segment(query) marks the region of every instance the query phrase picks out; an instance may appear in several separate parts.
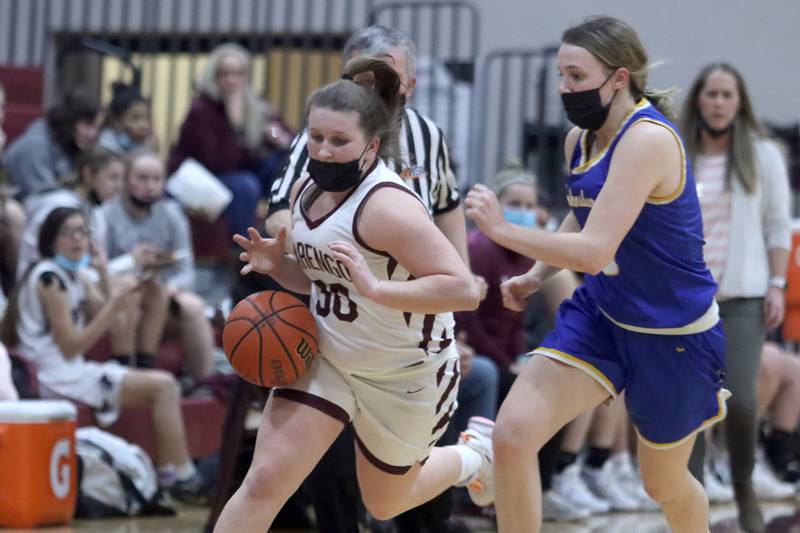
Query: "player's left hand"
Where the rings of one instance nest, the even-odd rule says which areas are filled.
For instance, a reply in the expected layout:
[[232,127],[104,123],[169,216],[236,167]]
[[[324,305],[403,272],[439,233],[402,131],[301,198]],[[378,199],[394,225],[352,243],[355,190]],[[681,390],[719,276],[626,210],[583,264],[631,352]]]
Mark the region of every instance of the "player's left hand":
[[783,322],[785,309],[785,300],[783,290],[777,287],[770,287],[765,297],[764,304],[764,324],[767,331],[771,331]]
[[504,223],[504,219],[502,210],[496,196],[493,191],[481,184],[476,184],[468,194],[465,200],[466,216],[470,219],[474,221],[477,225],[486,235],[491,237],[492,230]]
[[341,241],[338,241],[328,244],[335,258],[341,261],[347,268],[350,274],[352,282],[361,295],[371,299],[376,287],[379,282],[372,273],[368,266],[364,257],[352,244]]

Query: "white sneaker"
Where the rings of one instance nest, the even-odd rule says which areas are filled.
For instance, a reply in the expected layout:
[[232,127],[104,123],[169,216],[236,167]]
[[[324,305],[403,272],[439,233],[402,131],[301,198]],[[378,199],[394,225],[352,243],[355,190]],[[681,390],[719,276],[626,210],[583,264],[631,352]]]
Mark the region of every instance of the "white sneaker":
[[794,495],[795,490],[794,485],[783,481],[779,480],[764,462],[757,458],[752,476],[752,481],[754,490],[758,498],[762,500],[777,500],[789,498]]
[[594,495],[587,487],[581,476],[579,463],[575,462],[569,466],[561,473],[553,475],[551,490],[565,500],[568,504],[578,508],[585,508],[592,514],[609,512],[611,507],[608,503]]
[[486,418],[480,417],[470,417],[467,428],[460,436],[459,443],[468,446],[479,453],[482,458],[482,463],[478,471],[466,483],[469,495],[474,504],[481,507],[489,506],[494,500],[494,482],[492,436],[494,426],[494,422]]
[[722,481],[707,462],[704,466],[704,487],[707,495],[711,503],[728,503],[734,501],[734,493],[732,487],[722,482]]
[[629,496],[638,503],[638,510],[643,511],[653,511],[661,509],[659,504],[650,497],[645,490],[639,473],[633,462],[631,455],[626,452],[615,454],[608,459],[611,470],[625,492]]
[[581,520],[590,516],[589,509],[574,506],[552,490],[547,490],[542,495],[542,517],[544,521],[567,522]]
[[583,473],[583,478],[590,490],[598,497],[608,502],[613,510],[626,511],[634,511],[639,509],[639,502],[628,494],[613,471],[613,464],[608,459],[601,469],[596,469],[584,464]]

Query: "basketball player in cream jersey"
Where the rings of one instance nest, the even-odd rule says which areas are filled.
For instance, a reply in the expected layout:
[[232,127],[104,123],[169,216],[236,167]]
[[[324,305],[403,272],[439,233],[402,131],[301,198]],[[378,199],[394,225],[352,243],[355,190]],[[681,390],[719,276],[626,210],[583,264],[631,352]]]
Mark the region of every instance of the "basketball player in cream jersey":
[[[475,502],[485,506],[493,501],[491,421],[473,417],[457,446],[433,447],[455,411],[459,377],[458,355],[455,348],[452,311],[476,308],[479,289],[452,244],[437,230],[421,200],[381,161],[396,154],[400,104],[397,73],[386,62],[364,55],[347,63],[344,78],[317,91],[308,102],[309,176],[298,181],[292,192],[291,256],[286,256],[287,230],[282,228],[275,239],[262,239],[254,228],[248,230],[249,238],[238,235],[233,238],[244,248],[242,275],[254,271],[268,274],[289,290],[311,294],[311,310],[318,323],[320,351],[308,373],[295,384],[274,390],[265,408],[252,463],[244,481],[218,518],[216,532],[262,532],[348,423],[352,423],[356,436],[356,469],[364,503],[374,517],[385,520],[429,500],[453,485],[466,485]],[[374,89],[360,87],[351,78],[366,72],[374,73]]]

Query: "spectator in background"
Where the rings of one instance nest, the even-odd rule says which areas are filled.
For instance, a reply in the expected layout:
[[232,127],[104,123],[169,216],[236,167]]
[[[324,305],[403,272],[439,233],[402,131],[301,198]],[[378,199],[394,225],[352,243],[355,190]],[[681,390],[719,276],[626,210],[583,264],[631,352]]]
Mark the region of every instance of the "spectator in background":
[[703,68],[693,83],[684,104],[681,129],[685,138],[688,157],[693,166],[702,213],[705,244],[703,251],[707,265],[719,286],[717,297],[726,339],[727,375],[723,386],[731,391],[727,418],[724,423],[731,464],[731,472],[741,528],[747,531],[764,531],[764,520],[752,485],[757,433],[757,382],[760,356],[766,332],[782,323],[784,312],[784,292],[791,239],[788,175],[784,158],[755,116],[743,78],[735,68],[725,63],[715,63]]
[[[188,220],[178,204],[164,196],[166,173],[163,161],[155,152],[145,150],[132,153],[129,157],[125,175],[125,192],[101,207],[99,213],[106,226],[106,235],[102,244],[110,257],[110,267],[114,270],[133,272],[160,283],[166,292],[170,318],[176,320],[179,327],[184,350],[187,357],[185,364],[188,372],[194,379],[202,379],[212,374],[214,341],[211,325],[206,316],[203,300],[193,292],[194,278],[194,260]],[[154,353],[139,353],[136,364],[152,367]]]
[[[16,280],[16,270],[21,239],[25,226],[25,214],[21,205],[12,198],[18,189],[9,186],[0,178],[0,290],[0,315],[1,317],[6,303],[6,298],[10,293]],[[0,84],[0,154],[5,146],[6,136],[2,128],[5,117],[5,90]]]
[[[473,273],[484,278],[487,285],[486,297],[475,311],[457,314],[457,320],[466,335],[466,340],[476,352],[492,358],[499,370],[498,406],[503,402],[526,359],[527,346],[523,314],[504,307],[500,287],[505,280],[529,271],[533,267],[534,261],[495,243],[476,227],[467,234],[470,262]],[[487,184],[497,195],[507,221],[527,227],[543,227],[547,221],[547,212],[539,206],[535,175],[516,165],[510,165],[489,180]],[[560,521],[580,519],[588,515],[587,511],[572,506],[556,492],[550,490],[552,477],[559,456],[562,433],[560,432],[538,452],[543,492],[543,512],[546,519]],[[574,273],[564,270],[549,278],[543,287],[542,295],[551,319],[562,301],[570,296],[578,283]]]
[[759,418],[764,419],[766,430],[763,440],[765,455],[770,465],[779,479],[794,484],[800,481],[800,466],[795,455],[798,447],[798,422],[800,422],[800,358],[798,354],[784,349],[772,342],[766,342],[762,350],[757,389]]
[[[93,146],[81,153],[76,163],[78,179],[64,186],[46,190],[30,195],[26,200],[26,208],[30,221],[23,236],[18,272],[23,273],[31,263],[41,259],[38,252],[38,236],[41,225],[51,212],[60,207],[70,207],[79,209],[89,218],[94,243],[104,243],[107,231],[104,217],[100,216],[97,208],[104,202],[112,200],[122,191],[125,169],[125,161],[122,156],[100,146]],[[111,336],[111,356],[120,361],[127,361],[135,354],[142,354],[143,359],[151,359],[160,344],[167,314],[167,295],[162,285],[152,280],[139,281],[132,275],[117,275],[111,273],[110,282],[113,288],[121,290],[136,284],[140,287],[136,294],[127,299],[109,328]]]
[[148,148],[156,151],[158,143],[152,125],[150,102],[141,93],[137,87],[127,85],[116,81],[112,86],[112,99],[108,106],[105,126],[100,133],[98,144],[118,154],[127,154],[137,149]]
[[18,195],[23,199],[32,193],[57,185],[75,173],[75,160],[81,151],[93,145],[97,141],[99,109],[83,91],[77,90],[65,95],[63,101],[49,110],[44,118],[35,120],[18,139],[11,144],[3,159],[9,182],[19,188]]
[[[524,315],[503,307],[500,285],[506,279],[527,272],[534,264],[533,260],[497,245],[477,228],[469,232],[468,239],[469,254],[472,271],[485,279],[488,287],[485,299],[476,311],[458,314],[458,321],[466,335],[467,342],[479,353],[491,357],[500,369],[500,394],[498,399],[501,404],[518,373],[517,358],[526,352],[526,341],[523,323]],[[488,184],[496,193],[503,208],[506,219],[515,224],[530,227],[542,227],[547,217],[546,211],[539,206],[535,176],[520,167],[511,165],[492,178]],[[543,295],[551,317],[563,299],[568,298],[577,285],[575,275],[568,271],[563,271],[549,280],[543,289]]]
[[92,146],[86,150],[77,158],[75,179],[67,183],[62,183],[30,195],[26,198],[25,207],[28,223],[23,234],[16,271],[21,275],[32,261],[38,260],[38,234],[41,224],[53,210],[59,207],[75,207],[83,209],[89,217],[94,239],[102,240],[105,234],[103,221],[96,216],[96,208],[104,202],[116,197],[122,190],[125,164],[122,156],[99,146]]
[[0,341],[0,401],[11,401],[19,399],[18,394],[13,382],[12,375],[12,370],[10,358],[7,350],[4,344]]
[[[157,453],[155,459],[159,472],[159,483],[170,490],[175,497],[188,502],[202,502],[205,497],[204,484],[190,459],[180,407],[180,390],[173,376],[161,371],[128,369],[114,362],[100,363],[85,360],[83,355],[107,330],[116,315],[137,288],[134,284],[125,291],[118,292],[111,289],[103,253],[90,245],[88,221],[78,208],[56,208],[41,225],[38,244],[41,261],[30,266],[11,299],[8,312],[2,323],[2,341],[10,345],[18,345],[21,353],[36,365],[39,390],[41,396],[72,399],[92,406],[99,425],[108,426],[116,420],[121,409],[128,406],[148,406],[152,411]],[[96,286],[84,277],[85,269],[90,263],[100,274],[100,282]]]
[[233,43],[223,43],[213,50],[203,71],[197,81],[197,95],[180,130],[179,138],[171,153],[168,164],[168,173],[173,173],[186,158],[193,158],[218,177],[232,193],[233,198],[225,213],[228,217],[230,233],[245,235],[248,226],[254,225],[257,203],[271,183],[271,178],[265,177],[263,167],[277,167],[278,163],[270,159],[264,160],[267,147],[287,149],[292,136],[281,123],[273,117],[266,103],[258,98],[250,88],[251,56],[243,47]]

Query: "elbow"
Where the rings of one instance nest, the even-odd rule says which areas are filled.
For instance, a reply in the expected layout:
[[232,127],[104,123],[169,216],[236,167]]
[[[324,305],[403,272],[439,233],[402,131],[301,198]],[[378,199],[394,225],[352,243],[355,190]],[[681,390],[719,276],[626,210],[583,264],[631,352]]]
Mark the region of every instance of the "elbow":
[[458,293],[461,296],[458,308],[452,310],[457,311],[473,311],[478,308],[480,301],[480,292],[477,284],[472,276],[470,276],[463,281],[461,289]]
[[61,343],[63,344],[58,344],[59,350],[64,358],[64,359],[68,360],[72,359],[80,353],[80,350],[78,346],[71,343]]
[[578,258],[578,262],[579,270],[587,274],[595,276],[613,266],[614,258],[614,254],[609,254],[597,249]]

